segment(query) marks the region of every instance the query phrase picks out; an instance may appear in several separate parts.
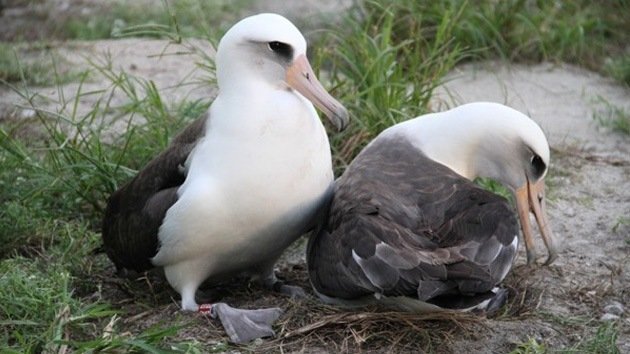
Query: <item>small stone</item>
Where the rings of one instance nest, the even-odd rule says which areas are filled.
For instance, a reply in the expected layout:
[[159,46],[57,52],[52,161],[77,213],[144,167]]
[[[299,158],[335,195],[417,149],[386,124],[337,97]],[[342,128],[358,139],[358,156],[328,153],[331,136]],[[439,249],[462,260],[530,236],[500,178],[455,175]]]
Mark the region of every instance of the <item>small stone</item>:
[[571,208],[572,207],[568,207],[564,210],[564,214],[569,217],[574,217],[576,214],[575,209]]
[[623,315],[624,311],[624,306],[619,302],[615,301],[611,301],[609,304],[604,307],[603,311],[606,313],[615,315],[619,316]]
[[29,109],[23,109],[21,112],[21,118],[26,119],[34,117],[36,114],[35,110]]
[[600,321],[615,321],[619,319],[620,317],[617,315],[616,315],[609,313],[605,313],[605,314],[601,316]]

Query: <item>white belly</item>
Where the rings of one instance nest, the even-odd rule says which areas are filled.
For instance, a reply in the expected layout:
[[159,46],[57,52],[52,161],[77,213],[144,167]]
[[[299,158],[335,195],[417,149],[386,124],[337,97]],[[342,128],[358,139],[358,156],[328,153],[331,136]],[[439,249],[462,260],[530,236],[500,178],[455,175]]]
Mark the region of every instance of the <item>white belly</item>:
[[191,259],[204,259],[206,277],[243,270],[279,256],[284,249],[312,225],[314,217],[329,194],[333,179],[329,144],[321,123],[317,121],[311,126],[295,127],[283,137],[255,135],[255,139],[227,139],[223,135],[210,133],[193,153],[187,178],[179,191],[179,199],[168,211],[159,232],[161,248],[153,260],[154,264],[164,266]]

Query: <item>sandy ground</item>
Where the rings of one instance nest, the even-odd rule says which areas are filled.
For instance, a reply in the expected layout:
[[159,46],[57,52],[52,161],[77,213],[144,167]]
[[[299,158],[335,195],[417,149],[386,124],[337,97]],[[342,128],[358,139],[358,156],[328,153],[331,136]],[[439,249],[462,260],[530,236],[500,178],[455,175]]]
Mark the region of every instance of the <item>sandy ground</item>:
[[[546,64],[532,66],[510,65],[493,62],[462,66],[449,76],[449,81],[439,89],[434,102],[437,111],[449,105],[481,100],[505,103],[528,114],[541,125],[548,136],[552,149],[551,171],[547,179],[549,200],[548,211],[557,243],[561,249],[560,258],[550,267],[525,267],[524,251],[520,255],[515,269],[506,282],[507,286],[521,287],[525,284],[539,299],[538,312],[549,315],[489,320],[473,335],[454,339],[446,351],[477,353],[509,351],[517,343],[527,342],[531,337],[554,348],[570,347],[584,336],[592,336],[594,331],[577,325],[571,330],[557,318],[576,318],[582,316],[598,320],[611,310],[607,306],[617,301],[624,307],[619,319],[620,327],[618,346],[622,353],[630,353],[630,320],[627,315],[630,302],[630,227],[627,223],[630,212],[630,138],[611,131],[597,123],[593,116],[607,107],[602,99],[613,105],[630,110],[630,91],[601,76],[575,67]],[[101,58],[110,52],[114,69],[126,71],[137,77],[153,80],[164,95],[166,101],[175,103],[185,98],[210,98],[216,93],[212,87],[194,84],[173,89],[180,82],[195,82],[206,75],[195,67],[198,56],[185,54],[188,47],[170,44],[163,40],[125,39],[90,42],[75,42],[53,45],[53,51],[63,58],[66,66],[75,69],[89,68],[85,58]],[[24,103],[15,93],[5,87],[0,87],[0,121],[8,117],[29,117],[33,112],[19,107]],[[59,107],[59,91],[51,86],[30,89],[51,100],[39,99],[39,105],[54,110]],[[93,74],[84,86],[84,92],[101,89],[108,85],[99,74]],[[79,109],[85,113],[94,103],[98,96],[89,95],[81,99]],[[78,83],[70,83],[62,87],[67,102],[77,92]],[[292,251],[291,263],[303,263],[302,248]],[[192,41],[194,45],[212,55],[211,47],[203,41]],[[116,93],[114,103],[124,104],[124,97]],[[281,1],[269,1],[274,6],[284,9]],[[292,4],[298,12],[308,13],[304,8]],[[544,254],[544,249],[539,246],[539,254]]]

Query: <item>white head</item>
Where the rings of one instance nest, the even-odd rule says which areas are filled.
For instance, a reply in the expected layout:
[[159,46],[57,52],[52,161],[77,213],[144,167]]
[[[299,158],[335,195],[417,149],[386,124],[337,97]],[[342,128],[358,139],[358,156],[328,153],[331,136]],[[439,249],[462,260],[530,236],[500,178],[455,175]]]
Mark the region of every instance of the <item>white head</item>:
[[550,155],[549,145],[541,128],[527,116],[509,107],[497,103],[477,102],[460,106],[445,112],[425,115],[390,128],[392,133],[405,135],[409,140],[429,157],[449,167],[466,178],[487,177],[498,181],[506,186],[514,193],[518,212],[528,252],[528,262],[533,261],[535,257],[532,234],[529,222],[529,211],[534,213],[549,253],[548,264],[557,257],[545,211],[544,178],[548,170]]
[[[450,110],[461,121],[461,125],[467,130],[467,135],[472,139],[470,148],[473,153],[470,166],[473,175],[468,177],[472,179],[479,176],[492,178],[502,183],[515,192],[529,181],[533,183],[541,179],[546,175],[550,157],[550,152],[547,140],[541,128],[532,120],[522,113],[504,105],[493,103],[473,103]],[[468,140],[463,137],[462,145]]]
[[287,19],[279,15],[266,13],[245,18],[237,23],[224,35],[219,44],[216,55],[217,79],[220,92],[231,91],[239,91],[246,85],[254,81],[268,84],[272,89],[287,90],[295,90],[319,108],[332,122],[340,130],[347,126],[348,114],[344,107],[326,92],[315,75],[306,57],[306,41],[298,29]]

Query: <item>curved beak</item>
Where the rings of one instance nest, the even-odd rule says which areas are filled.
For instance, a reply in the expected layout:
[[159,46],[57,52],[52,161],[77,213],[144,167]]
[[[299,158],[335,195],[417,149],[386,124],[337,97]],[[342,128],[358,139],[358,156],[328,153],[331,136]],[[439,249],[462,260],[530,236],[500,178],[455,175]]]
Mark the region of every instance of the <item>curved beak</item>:
[[515,190],[516,204],[527,252],[527,263],[530,264],[534,262],[536,258],[532,230],[530,223],[529,216],[530,210],[534,215],[542,237],[548,252],[548,257],[544,264],[549,266],[557,257],[557,253],[554,245],[551,231],[546,214],[544,187],[544,179],[542,178],[538,181],[532,184],[528,179],[525,185]]
[[324,88],[319,81],[314,73],[306,56],[302,54],[298,56],[287,70],[286,79],[289,86],[300,93],[324,113],[336,128],[341,132],[347,125],[349,120],[347,111],[344,106],[331,96]]

